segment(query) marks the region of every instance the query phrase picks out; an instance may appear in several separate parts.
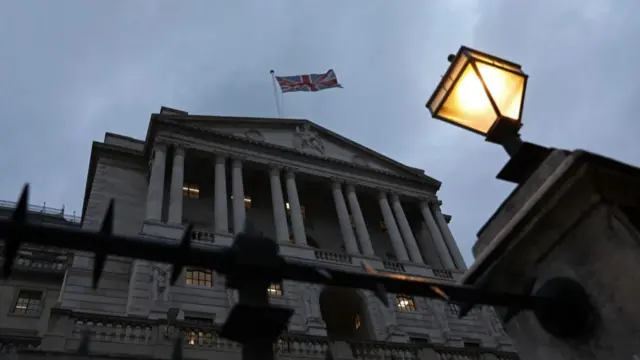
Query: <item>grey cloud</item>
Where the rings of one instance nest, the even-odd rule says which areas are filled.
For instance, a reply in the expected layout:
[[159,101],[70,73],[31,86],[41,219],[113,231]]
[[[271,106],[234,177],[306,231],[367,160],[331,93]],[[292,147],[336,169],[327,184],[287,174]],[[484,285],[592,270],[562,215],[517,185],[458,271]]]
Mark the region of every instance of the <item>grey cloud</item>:
[[284,100],[285,116],[307,118],[410,165],[426,169],[427,173],[443,182],[441,194],[445,212],[453,215],[452,228],[468,260],[476,231],[513,187],[493,179],[507,158],[502,149],[483,142],[481,138],[431,119],[423,105],[446,68],[446,56],[463,43],[520,62],[531,75],[522,137],[547,145],[587,148],[636,163],[635,140],[640,134],[633,115],[637,113],[638,52],[630,45],[640,34],[631,18],[639,6],[632,0],[618,1],[610,4],[594,1],[486,1],[390,2],[386,0],[359,2],[329,1],[198,1],[177,3],[166,1],[13,1],[0,4],[0,101],[2,129],[0,167],[6,175],[0,180],[0,199],[15,199],[23,182],[33,182],[33,201],[80,210],[91,142],[102,138],[105,130],[143,138],[150,114],[164,104],[194,113],[257,116],[276,116],[269,69],[285,75],[334,69],[345,88],[310,94],[287,94]]

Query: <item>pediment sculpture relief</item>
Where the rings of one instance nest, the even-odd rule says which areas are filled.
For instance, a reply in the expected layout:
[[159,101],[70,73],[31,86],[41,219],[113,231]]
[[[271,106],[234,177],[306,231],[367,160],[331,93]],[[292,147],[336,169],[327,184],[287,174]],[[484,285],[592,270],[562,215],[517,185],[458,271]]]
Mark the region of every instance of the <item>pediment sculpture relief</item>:
[[264,141],[264,137],[263,135],[260,131],[253,129],[247,130],[244,134],[246,138],[257,141]]
[[315,150],[321,154],[325,154],[325,149],[324,144],[322,140],[317,133],[312,130],[309,124],[304,124],[301,128],[297,125],[293,138],[293,144],[294,148],[302,151],[308,149]]
[[369,167],[370,165],[367,160],[357,155],[354,155],[351,160],[352,160],[353,163],[357,165]]

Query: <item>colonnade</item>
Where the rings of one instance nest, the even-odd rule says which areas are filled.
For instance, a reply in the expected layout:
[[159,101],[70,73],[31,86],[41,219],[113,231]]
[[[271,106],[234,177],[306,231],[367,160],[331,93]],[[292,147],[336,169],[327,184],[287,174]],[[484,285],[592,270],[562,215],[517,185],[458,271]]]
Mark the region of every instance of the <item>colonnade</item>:
[[[214,163],[214,227],[217,232],[228,233],[228,224],[227,163],[231,160],[231,191],[233,232],[239,232],[243,227],[246,218],[244,199],[243,160],[236,158],[229,159],[226,155],[216,155]],[[273,216],[276,240],[281,243],[289,242],[289,228],[281,179],[281,175],[285,176],[285,188],[289,205],[292,232],[296,244],[307,245],[304,221],[300,204],[296,180],[296,171],[272,163],[269,170]],[[332,182],[332,193],[341,233],[347,252],[354,255],[375,256],[369,232],[359,203],[355,184],[345,182],[334,178]],[[398,195],[384,190],[378,190],[378,202],[397,261],[425,264],[415,236],[410,226]],[[420,204],[421,215],[444,268],[466,270],[466,265],[437,202],[422,200]],[[150,168],[150,176],[147,196],[146,219],[152,221],[161,221],[167,153],[167,143],[155,143]],[[168,218],[169,223],[182,223],[185,150],[180,146],[174,146],[170,180]]]

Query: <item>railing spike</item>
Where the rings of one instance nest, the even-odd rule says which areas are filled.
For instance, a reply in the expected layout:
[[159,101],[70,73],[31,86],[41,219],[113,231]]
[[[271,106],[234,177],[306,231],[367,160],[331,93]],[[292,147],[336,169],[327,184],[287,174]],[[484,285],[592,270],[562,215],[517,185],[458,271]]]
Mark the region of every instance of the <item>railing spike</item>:
[[[99,281],[106,262],[107,256],[106,250],[102,246],[99,242],[95,250],[95,255],[93,271],[92,276],[92,285],[95,290],[98,286]],[[109,236],[113,234],[114,222],[114,201],[115,200],[111,199],[108,206],[107,211],[104,218],[99,233],[105,236]]]
[[[191,236],[193,229],[193,224],[187,224],[187,225],[182,237],[179,248],[180,253],[185,254],[189,253],[191,249]],[[170,279],[170,283],[173,287],[178,279],[182,271],[184,264],[178,262],[174,262]]]
[[89,354],[90,333],[89,329],[84,329],[82,332],[81,338],[79,346],[77,350],[77,354],[85,356]]
[[181,332],[179,331],[174,340],[173,347],[172,356],[172,360],[183,360],[183,337]]
[[11,275],[13,264],[18,252],[21,241],[21,237],[17,232],[15,227],[18,227],[27,223],[28,211],[28,204],[30,185],[27,182],[24,186],[16,207],[12,215],[11,222],[13,227],[6,235],[4,240],[5,244],[4,251],[4,260],[1,277],[6,279]]

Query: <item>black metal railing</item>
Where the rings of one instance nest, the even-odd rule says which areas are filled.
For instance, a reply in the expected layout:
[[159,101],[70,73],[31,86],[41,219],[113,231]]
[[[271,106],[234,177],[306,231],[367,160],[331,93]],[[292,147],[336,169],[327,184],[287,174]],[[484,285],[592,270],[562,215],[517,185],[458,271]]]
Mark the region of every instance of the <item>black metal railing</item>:
[[[4,260],[1,277],[9,277],[20,245],[24,242],[94,253],[93,287],[97,289],[107,256],[119,256],[172,264],[171,285],[176,282],[184,266],[209,268],[227,276],[227,286],[238,290],[240,300],[232,309],[219,336],[242,344],[243,360],[272,360],[274,346],[293,313],[291,309],[269,304],[267,289],[271,283],[279,283],[284,279],[332,286],[353,287],[372,291],[388,307],[387,292],[434,298],[461,305],[460,317],[464,316],[477,304],[508,308],[505,322],[522,310],[533,311],[543,327],[557,337],[582,337],[592,334],[593,309],[584,289],[574,281],[566,278],[555,278],[544,283],[535,294],[531,294],[532,284],[525,294],[499,293],[472,287],[395,274],[359,273],[323,267],[286,259],[279,255],[278,245],[272,240],[256,233],[248,226],[245,232],[237,235],[231,247],[222,249],[209,249],[191,246],[192,227],[188,226],[180,242],[175,244],[113,234],[114,207],[113,200],[109,205],[100,230],[96,232],[73,228],[57,227],[28,223],[28,185],[26,185],[11,219],[0,220],[0,238],[5,239]],[[183,338],[176,336],[173,359],[182,359]],[[88,353],[89,336],[84,336],[78,351]]]

